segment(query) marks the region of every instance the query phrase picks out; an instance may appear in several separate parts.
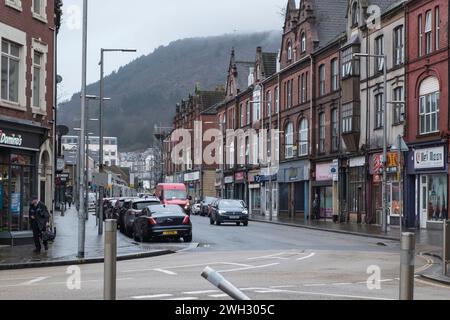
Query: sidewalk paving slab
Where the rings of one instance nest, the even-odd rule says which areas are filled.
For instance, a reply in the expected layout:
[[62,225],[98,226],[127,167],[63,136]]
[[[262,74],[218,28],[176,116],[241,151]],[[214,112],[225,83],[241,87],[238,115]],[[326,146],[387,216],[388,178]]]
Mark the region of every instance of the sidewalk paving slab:
[[[44,267],[70,265],[97,263],[103,263],[104,240],[104,236],[98,234],[98,228],[96,224],[96,217],[90,213],[86,226],[85,258],[80,260],[77,256],[78,252],[78,211],[73,207],[66,211],[64,217],[57,211],[54,217],[54,222],[56,229],[56,238],[54,243],[50,244],[47,252],[43,251],[39,254],[33,253],[34,245],[29,245],[10,247],[0,247],[0,270]],[[148,243],[142,244],[138,243],[118,232],[117,241],[117,261],[125,260],[146,258],[169,254],[191,247],[196,244],[172,243]]]

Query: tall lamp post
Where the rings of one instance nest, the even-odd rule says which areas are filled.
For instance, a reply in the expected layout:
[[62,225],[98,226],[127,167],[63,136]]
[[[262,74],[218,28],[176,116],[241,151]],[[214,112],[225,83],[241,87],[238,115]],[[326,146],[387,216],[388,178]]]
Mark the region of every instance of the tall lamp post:
[[[103,165],[104,167],[103,158],[103,143],[104,145],[103,136],[103,107],[104,99],[103,101],[104,95],[104,52],[135,52],[138,50],[132,49],[107,49],[101,48],[100,69],[100,113],[99,117],[100,129],[99,160],[99,170],[102,175],[103,173]],[[100,192],[99,202],[100,206],[99,211],[99,220],[98,233],[99,235],[103,234],[103,192],[104,194],[103,186],[99,186],[99,194]]]
[[383,73],[384,81],[383,104],[383,180],[382,185],[383,207],[383,215],[382,228],[384,233],[387,233],[388,229],[388,206],[387,183],[387,120],[387,92],[388,94],[387,85],[387,55],[380,55],[364,53],[355,53],[352,57],[363,57],[370,58],[381,59],[383,64]]

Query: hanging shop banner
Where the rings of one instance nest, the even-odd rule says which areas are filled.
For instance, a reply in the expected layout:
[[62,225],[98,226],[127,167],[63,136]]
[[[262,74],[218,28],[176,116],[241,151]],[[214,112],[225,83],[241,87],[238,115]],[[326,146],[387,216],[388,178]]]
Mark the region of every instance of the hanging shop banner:
[[17,215],[20,214],[20,193],[12,193],[11,196],[11,212],[13,215]]
[[[378,175],[383,173],[383,154],[376,154],[372,156],[370,171],[371,175]],[[396,152],[391,152],[387,153],[387,173],[396,173],[398,169],[397,169],[399,165],[399,160],[398,153]]]
[[415,169],[429,169],[444,168],[445,164],[445,150],[443,146],[442,147],[422,149],[416,150],[414,154],[414,165]]

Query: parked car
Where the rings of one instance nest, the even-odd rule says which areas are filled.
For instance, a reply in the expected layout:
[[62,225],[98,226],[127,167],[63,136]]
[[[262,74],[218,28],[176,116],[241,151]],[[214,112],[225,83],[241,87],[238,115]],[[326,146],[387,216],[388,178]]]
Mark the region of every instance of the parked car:
[[[119,211],[118,224],[118,226],[119,228],[122,233],[125,233],[125,215],[128,210],[131,209],[131,205],[133,201],[134,200],[141,199],[139,198],[124,198]],[[118,200],[121,201],[123,200]]]
[[194,215],[199,215],[201,211],[201,204],[200,202],[196,202],[198,203],[193,204],[191,209],[191,213]]
[[190,214],[190,206],[191,208],[190,202],[193,198],[189,196],[187,194],[186,184],[178,184],[166,183],[164,184],[159,184],[156,189],[156,195],[160,200],[162,204],[169,205],[178,205],[183,208],[186,214]]
[[192,242],[192,224],[189,216],[185,214],[183,209],[177,205],[164,205],[160,204],[147,207],[135,217],[133,224],[133,238],[137,241],[143,242],[147,240],[166,238],[180,240],[182,237],[184,242]]
[[218,226],[223,223],[234,223],[239,226],[242,224],[245,226],[248,226],[248,210],[244,201],[240,200],[229,200],[219,199],[214,202],[211,206],[211,210],[210,223],[212,226],[215,222]]
[[127,236],[131,236],[133,229],[133,225],[136,215],[142,213],[142,210],[150,206],[157,205],[161,204],[160,200],[155,197],[149,197],[145,199],[135,199],[131,200],[130,207],[126,212],[124,216],[124,226],[123,231]]
[[203,216],[209,216],[210,207],[212,203],[216,200],[217,200],[217,198],[211,197],[206,197],[202,200],[201,204],[200,215]]

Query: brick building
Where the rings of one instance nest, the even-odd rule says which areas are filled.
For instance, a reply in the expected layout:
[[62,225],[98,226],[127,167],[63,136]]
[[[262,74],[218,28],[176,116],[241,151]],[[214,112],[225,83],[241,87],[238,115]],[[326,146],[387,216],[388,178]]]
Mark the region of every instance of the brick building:
[[60,17],[55,12],[55,0],[5,0],[0,3],[1,72],[0,101],[0,206],[0,242],[10,243],[13,235],[17,232],[29,230],[28,210],[31,196],[36,195],[50,208],[52,208],[53,172],[54,161],[53,150],[54,107],[55,103],[54,94],[55,71],[54,66],[54,46]]

